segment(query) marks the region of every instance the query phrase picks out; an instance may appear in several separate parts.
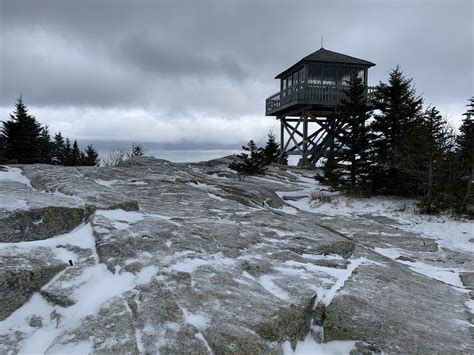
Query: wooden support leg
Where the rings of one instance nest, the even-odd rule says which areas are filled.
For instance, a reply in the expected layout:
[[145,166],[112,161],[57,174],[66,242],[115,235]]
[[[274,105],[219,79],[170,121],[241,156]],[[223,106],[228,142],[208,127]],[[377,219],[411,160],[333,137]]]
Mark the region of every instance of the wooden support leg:
[[281,116],[279,117],[280,123],[280,152],[279,163],[281,164],[283,163],[285,159],[285,154],[289,143],[288,141],[285,145],[285,134],[286,118],[285,116]]
[[306,166],[307,164],[307,160],[308,140],[308,118],[305,112],[303,114],[303,145],[302,143],[303,149],[303,156],[302,158],[303,166]]
[[280,118],[280,154],[279,163],[282,163],[284,158],[285,153],[284,148],[284,125],[283,118],[284,117]]

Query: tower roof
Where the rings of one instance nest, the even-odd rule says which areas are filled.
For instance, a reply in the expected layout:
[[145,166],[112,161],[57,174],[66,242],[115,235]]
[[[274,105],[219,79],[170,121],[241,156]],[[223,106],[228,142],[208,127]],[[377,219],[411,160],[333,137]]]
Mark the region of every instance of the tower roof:
[[289,71],[290,71],[304,62],[319,62],[340,64],[357,65],[368,67],[376,66],[371,62],[343,54],[328,50],[324,48],[320,48],[320,49],[310,54],[302,59],[298,62],[275,77],[277,79],[283,77]]

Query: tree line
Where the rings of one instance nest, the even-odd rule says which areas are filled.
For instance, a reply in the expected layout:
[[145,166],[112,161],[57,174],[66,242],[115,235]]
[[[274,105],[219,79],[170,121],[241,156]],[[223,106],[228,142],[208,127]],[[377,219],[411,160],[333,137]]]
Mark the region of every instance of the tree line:
[[365,87],[360,78],[352,76],[345,91],[346,98],[341,101],[334,114],[334,118],[337,123],[329,133],[332,141],[326,156],[326,161],[322,168],[323,174],[316,177],[318,180],[350,194],[367,196],[377,194],[411,197],[419,199],[419,206],[422,212],[435,213],[442,210],[453,209],[460,213],[473,214],[474,198],[472,188],[474,177],[474,97],[468,100],[468,106],[458,135],[434,106],[423,107],[423,98],[416,93],[411,80],[405,77],[398,66],[390,72],[388,82],[379,84],[370,100],[365,93]]
[[[370,196],[376,194],[418,198],[421,212],[434,213],[445,210],[452,210],[458,213],[474,216],[474,109],[474,96],[469,99],[458,134],[446,121],[435,106],[424,107],[422,97],[416,93],[411,79],[406,78],[398,66],[390,72],[387,83],[380,82],[372,96],[368,97],[362,79],[353,74],[344,90],[345,95],[329,120],[334,123],[328,130],[329,147],[325,154],[325,161],[316,179],[334,188],[355,196]],[[249,143],[246,149],[230,167],[245,174],[262,172],[269,160],[262,158],[263,150]]]
[[10,163],[23,164],[29,164],[38,163],[71,166],[94,166],[99,164],[99,160],[98,153],[92,145],[88,145],[85,150],[81,150],[76,140],[71,143],[70,139],[63,137],[60,132],[56,133],[52,139],[48,127],[40,124],[33,115],[29,114],[28,110],[21,97],[19,97],[15,105],[15,109],[7,121],[1,121],[2,125],[0,129],[0,164]]

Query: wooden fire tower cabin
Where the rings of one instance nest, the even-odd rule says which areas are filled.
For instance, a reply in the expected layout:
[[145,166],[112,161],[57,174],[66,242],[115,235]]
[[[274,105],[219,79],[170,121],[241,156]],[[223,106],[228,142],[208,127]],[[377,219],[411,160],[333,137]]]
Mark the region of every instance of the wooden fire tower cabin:
[[[282,153],[281,160],[285,155],[301,155],[299,166],[315,165],[329,147],[331,143],[331,127],[337,125],[337,121],[331,117],[341,99],[344,95],[342,91],[350,78],[351,72],[357,73],[363,80],[366,86],[368,81],[368,69],[376,64],[322,48],[305,57],[275,77],[280,80],[280,91],[266,99],[266,116],[276,116],[281,125],[281,145]],[[374,87],[367,87],[367,95],[373,92]]]

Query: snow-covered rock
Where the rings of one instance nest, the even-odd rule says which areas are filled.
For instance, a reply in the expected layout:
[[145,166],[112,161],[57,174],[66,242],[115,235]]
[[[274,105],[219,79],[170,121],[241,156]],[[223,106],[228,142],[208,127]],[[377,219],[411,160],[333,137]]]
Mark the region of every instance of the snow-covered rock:
[[[474,349],[472,334],[472,274],[474,267],[471,245],[462,232],[472,230],[472,223],[444,220],[449,225],[460,223],[451,233],[463,243],[455,243],[439,234],[427,235],[422,228],[424,222],[428,232],[435,231],[433,221],[412,223],[406,214],[390,209],[395,203],[384,199],[351,200],[339,195],[326,204],[314,203],[310,193],[323,189],[313,178],[313,171],[271,166],[267,175],[248,178],[240,183],[226,167],[228,159],[192,164],[177,164],[154,158],[142,157],[127,162],[120,167],[58,167],[39,165],[8,167],[0,177],[0,205],[13,222],[23,226],[24,220],[15,211],[27,211],[36,203],[45,215],[51,206],[59,210],[78,209],[82,217],[75,219],[64,229],[45,229],[42,235],[30,227],[13,239],[1,239],[0,251],[9,258],[8,263],[40,275],[53,264],[58,267],[28,289],[13,289],[20,297],[14,307],[8,308],[0,325],[0,352],[31,353],[260,353],[349,352],[352,348],[358,351],[415,352],[468,352]],[[0,236],[12,232],[14,224],[1,223]]]
[[0,189],[1,193],[0,204],[0,242],[18,242],[22,241],[44,239],[54,235],[68,232],[75,228],[78,224],[82,223],[85,217],[85,211],[83,201],[74,198],[57,194],[48,194],[38,191],[23,183],[12,180],[1,179],[2,171],[0,171]]
[[66,264],[59,260],[49,248],[43,247],[38,247],[25,252],[20,248],[14,247],[0,248],[0,320],[4,319],[25,303],[33,293],[39,291],[41,287],[48,283],[55,275],[66,267]]

